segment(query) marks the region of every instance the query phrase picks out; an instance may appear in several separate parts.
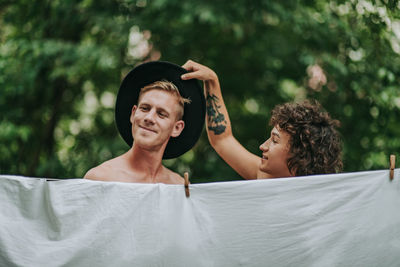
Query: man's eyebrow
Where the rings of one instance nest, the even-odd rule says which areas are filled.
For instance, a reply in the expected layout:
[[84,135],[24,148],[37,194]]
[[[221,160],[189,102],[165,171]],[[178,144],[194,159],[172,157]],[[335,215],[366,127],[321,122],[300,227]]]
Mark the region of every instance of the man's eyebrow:
[[[169,112],[165,109],[161,107],[158,107],[155,109],[159,112],[161,112],[166,113],[169,117],[170,113],[171,112]],[[144,102],[142,102],[137,106],[142,107],[140,106],[144,106],[148,107],[152,105],[151,104]]]
[[165,109],[161,107],[160,107],[156,109],[158,110],[156,111],[159,111],[167,113],[169,116],[170,113]]

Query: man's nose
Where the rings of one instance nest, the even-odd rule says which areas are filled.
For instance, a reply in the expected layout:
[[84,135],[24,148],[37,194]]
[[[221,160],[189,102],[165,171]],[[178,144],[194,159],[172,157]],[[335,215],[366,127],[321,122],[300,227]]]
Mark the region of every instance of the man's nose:
[[152,110],[147,113],[146,114],[144,118],[144,121],[147,123],[149,123],[154,124],[155,122],[155,118],[153,117],[157,114],[155,114],[156,112]]

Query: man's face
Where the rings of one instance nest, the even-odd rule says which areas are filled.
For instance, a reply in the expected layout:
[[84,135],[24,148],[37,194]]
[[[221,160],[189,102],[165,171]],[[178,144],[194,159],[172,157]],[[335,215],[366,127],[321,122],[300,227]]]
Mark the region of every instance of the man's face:
[[280,126],[275,126],[271,132],[270,138],[260,145],[260,149],[262,150],[262,157],[259,169],[264,172],[268,173],[274,177],[287,177],[292,176],[287,166],[287,160],[289,157],[289,152],[290,146],[289,142],[291,137],[288,133],[283,130],[278,127]]
[[184,123],[181,119],[177,121],[178,108],[179,108],[177,97],[170,93],[155,89],[146,92],[141,95],[139,104],[133,107],[130,119],[132,126],[132,135],[134,139],[134,144],[139,146],[144,149],[154,151],[164,149],[170,137],[177,137],[182,131],[184,127]]

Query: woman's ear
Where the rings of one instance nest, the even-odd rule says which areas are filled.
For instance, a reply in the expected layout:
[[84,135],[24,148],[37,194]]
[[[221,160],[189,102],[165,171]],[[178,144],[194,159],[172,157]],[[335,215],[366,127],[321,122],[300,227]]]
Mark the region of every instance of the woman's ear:
[[177,120],[179,121],[175,122],[174,127],[172,132],[171,137],[178,137],[180,135],[184,128],[185,124],[183,120]]

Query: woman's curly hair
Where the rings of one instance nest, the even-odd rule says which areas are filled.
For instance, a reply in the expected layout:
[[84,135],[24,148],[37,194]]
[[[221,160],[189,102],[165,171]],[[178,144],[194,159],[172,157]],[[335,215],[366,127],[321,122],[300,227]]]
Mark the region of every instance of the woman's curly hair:
[[288,103],[276,106],[272,111],[272,116],[269,122],[271,126],[278,126],[283,130],[287,132],[291,137],[289,142],[290,146],[290,156],[287,162],[287,166],[291,173],[297,176],[316,174],[335,173],[341,171],[343,166],[341,158],[342,145],[340,136],[336,128],[340,126],[339,121],[331,119],[330,115],[326,112],[322,111],[321,105],[316,101],[309,101],[307,100],[301,103]]

